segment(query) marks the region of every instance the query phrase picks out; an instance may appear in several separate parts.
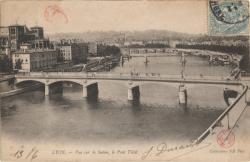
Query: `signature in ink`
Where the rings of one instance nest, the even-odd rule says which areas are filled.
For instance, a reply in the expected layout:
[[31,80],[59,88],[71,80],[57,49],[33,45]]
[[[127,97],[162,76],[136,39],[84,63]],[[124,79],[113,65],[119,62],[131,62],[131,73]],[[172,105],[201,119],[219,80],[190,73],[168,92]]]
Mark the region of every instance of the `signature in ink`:
[[[153,146],[151,146],[148,150],[144,152],[141,158],[143,160],[148,159],[146,158],[154,156],[157,157],[163,154],[163,153],[172,152],[180,150],[187,150],[187,151],[180,155],[175,156],[174,158],[168,160],[172,160],[177,158],[188,154],[202,149],[207,147],[211,145],[211,143],[206,143],[205,145],[201,145],[196,143],[191,143],[189,144],[176,146],[172,147],[167,147],[169,146],[165,143],[160,143],[160,144]],[[190,150],[188,152],[188,149],[192,149]]]

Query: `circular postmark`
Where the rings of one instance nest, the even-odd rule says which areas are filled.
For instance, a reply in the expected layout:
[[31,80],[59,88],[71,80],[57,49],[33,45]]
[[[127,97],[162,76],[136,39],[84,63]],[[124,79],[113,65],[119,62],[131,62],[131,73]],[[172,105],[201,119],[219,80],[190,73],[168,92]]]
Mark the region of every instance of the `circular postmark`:
[[64,23],[68,23],[68,16],[67,16],[62,8],[56,4],[52,4],[54,5],[49,5],[45,8],[44,13],[44,17],[46,21],[51,23],[55,22],[59,20],[59,21],[63,21]]
[[223,130],[219,132],[217,136],[217,142],[219,145],[220,146],[223,148],[227,148],[231,147],[234,143],[235,141],[235,137],[234,133],[229,130]]
[[245,1],[237,0],[236,2],[235,0],[227,1],[211,0],[210,2],[209,0],[209,5],[212,12],[212,13],[217,20],[227,24],[236,24],[241,23],[245,21],[249,18],[249,2]]

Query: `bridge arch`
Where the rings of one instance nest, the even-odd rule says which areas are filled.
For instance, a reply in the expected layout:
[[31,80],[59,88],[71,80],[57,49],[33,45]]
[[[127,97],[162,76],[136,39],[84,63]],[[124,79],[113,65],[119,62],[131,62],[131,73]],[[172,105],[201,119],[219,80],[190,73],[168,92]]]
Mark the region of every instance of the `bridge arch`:
[[50,80],[48,84],[49,86],[57,83],[61,83],[65,82],[72,83],[82,86],[84,85],[85,81],[86,80],[75,80],[67,79],[64,79],[60,80]]
[[23,83],[28,82],[37,82],[45,85],[45,82],[43,80],[35,79],[16,79],[16,82],[15,83],[17,86]]
[[159,82],[144,82],[144,83],[140,85],[141,99],[144,102],[149,103],[147,102],[152,103],[149,101],[153,98],[158,103],[162,103],[170,105],[174,105],[178,102],[177,97],[178,99],[178,91],[179,83],[175,83]]
[[115,100],[119,100],[121,97],[121,96],[126,98],[127,96],[127,92],[129,85],[128,86],[128,81],[112,80],[99,80],[98,83],[99,92],[99,96],[105,99]]

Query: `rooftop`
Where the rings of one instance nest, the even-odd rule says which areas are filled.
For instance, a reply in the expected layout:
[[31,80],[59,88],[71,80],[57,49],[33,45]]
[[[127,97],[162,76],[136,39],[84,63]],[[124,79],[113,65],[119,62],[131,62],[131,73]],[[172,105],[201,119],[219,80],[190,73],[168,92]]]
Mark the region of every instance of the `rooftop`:
[[28,54],[42,52],[44,52],[57,51],[53,49],[27,49],[25,50],[19,50],[12,53],[15,54]]
[[34,27],[30,27],[30,29],[43,29],[43,27],[39,26],[32,26]]
[[9,25],[9,27],[25,27],[27,25],[23,25],[16,24],[12,25]]
[[36,42],[39,41],[49,41],[49,39],[47,38],[41,38],[43,39],[38,39],[32,40]]

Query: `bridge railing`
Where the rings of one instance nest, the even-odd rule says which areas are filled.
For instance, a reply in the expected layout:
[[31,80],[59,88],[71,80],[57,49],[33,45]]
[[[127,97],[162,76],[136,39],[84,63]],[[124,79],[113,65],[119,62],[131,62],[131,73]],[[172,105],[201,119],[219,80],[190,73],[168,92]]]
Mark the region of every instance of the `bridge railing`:
[[220,80],[222,81],[229,80],[231,79],[225,76],[221,76],[203,75],[185,75],[183,79],[180,75],[174,74],[170,74],[150,73],[96,73],[76,72],[31,72],[29,73],[22,73],[15,75],[18,77],[27,77],[46,78],[55,78],[53,77],[62,78],[68,78],[66,77],[75,78],[89,78],[93,79],[94,78],[98,79],[103,78],[107,78],[113,79],[111,78],[122,79],[155,79],[159,80],[172,79],[176,79],[180,80],[181,79],[186,80],[184,79],[195,80],[216,80],[216,81]]
[[198,144],[204,140],[209,134],[211,134],[216,127],[222,127],[225,129],[229,129],[231,133],[232,130],[235,126],[241,115],[245,109],[247,105],[246,96],[248,88],[248,86],[244,86],[244,90],[243,91],[236,99],[234,103],[233,103],[225,110],[223,112],[205,131],[193,142],[197,144]]
[[133,78],[150,77],[154,78],[157,77],[165,77],[176,78],[180,78],[180,75],[161,75],[158,73],[94,73],[76,72],[78,73],[70,72],[48,72],[50,73],[42,72],[32,72],[30,73],[24,73],[16,75],[16,76],[23,77],[76,77],[93,78],[102,78],[100,77],[107,78]]

